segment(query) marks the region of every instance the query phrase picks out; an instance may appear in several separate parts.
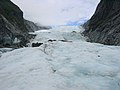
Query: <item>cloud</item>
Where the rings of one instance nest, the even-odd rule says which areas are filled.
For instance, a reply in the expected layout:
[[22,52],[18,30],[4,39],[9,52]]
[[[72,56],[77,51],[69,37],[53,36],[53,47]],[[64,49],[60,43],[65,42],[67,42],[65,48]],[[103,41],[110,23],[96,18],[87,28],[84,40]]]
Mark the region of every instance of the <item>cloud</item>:
[[82,18],[87,17],[85,18],[89,19],[95,10],[96,7],[99,1],[100,0],[11,0],[15,3],[22,9],[24,13],[24,17],[27,19],[37,22],[38,22],[44,25],[64,25],[69,22],[74,22],[80,20]]

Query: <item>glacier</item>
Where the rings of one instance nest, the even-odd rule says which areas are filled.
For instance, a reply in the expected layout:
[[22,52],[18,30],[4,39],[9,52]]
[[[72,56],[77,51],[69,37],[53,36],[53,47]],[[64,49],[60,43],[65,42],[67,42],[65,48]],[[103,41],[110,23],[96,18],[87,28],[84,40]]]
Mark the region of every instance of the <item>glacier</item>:
[[[86,38],[81,35],[81,32],[85,31],[82,27],[72,26],[61,26],[48,30],[40,30],[35,32],[36,36],[34,40],[33,38],[28,45],[29,47],[22,48],[13,50],[13,51],[8,52],[4,53],[0,53],[1,54],[0,61],[0,90],[120,90],[120,47],[118,46],[111,46],[95,43],[86,42]],[[32,43],[36,43],[37,42],[42,43],[44,44],[39,47],[31,47]],[[48,40],[56,40],[52,42]]]

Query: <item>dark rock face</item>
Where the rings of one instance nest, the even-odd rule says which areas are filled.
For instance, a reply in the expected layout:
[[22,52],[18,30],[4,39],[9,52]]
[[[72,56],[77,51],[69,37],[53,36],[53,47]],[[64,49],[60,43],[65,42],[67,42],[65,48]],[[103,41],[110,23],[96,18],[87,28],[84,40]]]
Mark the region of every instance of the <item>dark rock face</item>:
[[20,7],[18,7],[9,0],[0,0],[0,46],[3,47],[8,47],[12,45],[14,41],[15,38],[17,38],[22,42],[20,43],[25,43],[27,42],[23,42],[27,40],[28,31],[25,25],[24,26],[23,12],[18,8]]
[[40,43],[36,42],[38,43],[32,43],[32,47],[38,47],[42,45],[44,43]]
[[23,13],[18,6],[17,6],[9,0],[0,0],[0,47],[19,47],[26,46],[26,43],[28,43],[30,38],[31,37],[33,36],[28,34],[28,33],[30,30],[35,31],[31,29],[34,29],[32,28],[28,28],[28,22],[26,25],[25,21],[27,22],[25,19],[24,21],[23,14]]
[[85,24],[84,25],[84,26],[86,30],[82,33],[90,39],[88,41],[100,43],[110,45],[120,45],[120,0],[101,0],[97,8],[95,13],[89,21]]

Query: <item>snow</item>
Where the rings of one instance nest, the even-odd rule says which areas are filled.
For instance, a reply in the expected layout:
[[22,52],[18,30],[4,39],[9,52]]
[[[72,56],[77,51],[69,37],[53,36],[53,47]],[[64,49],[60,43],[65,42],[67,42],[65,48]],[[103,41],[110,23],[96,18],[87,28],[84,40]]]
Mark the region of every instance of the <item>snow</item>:
[[[29,45],[30,47],[25,48],[17,49],[13,51],[5,53],[2,53],[2,55],[0,59],[0,90],[120,90],[120,54],[119,56],[120,51],[120,47],[118,46],[110,46],[94,43],[92,43],[86,42],[84,37],[80,34],[84,29],[73,26],[60,26],[62,27],[57,27],[50,30],[43,30],[37,31],[34,33],[38,35],[36,37],[33,41],[32,39]],[[42,46],[34,48],[30,45],[34,42],[40,42],[44,43]],[[52,42],[47,41],[50,39],[53,40],[57,40]],[[59,40],[66,40],[66,42],[63,42]]]
[[0,58],[2,54],[2,53],[9,52],[15,49],[11,48],[0,48]]

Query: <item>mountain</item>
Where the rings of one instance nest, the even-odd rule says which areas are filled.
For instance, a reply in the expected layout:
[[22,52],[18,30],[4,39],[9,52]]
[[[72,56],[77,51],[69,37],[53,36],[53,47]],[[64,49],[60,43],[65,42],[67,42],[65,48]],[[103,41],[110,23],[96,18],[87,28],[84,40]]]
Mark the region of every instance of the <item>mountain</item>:
[[51,27],[50,26],[46,26],[38,25],[37,24],[33,22],[28,20],[24,20],[25,25],[29,31],[29,32],[33,32],[38,30],[47,29],[51,29]]
[[26,42],[27,43],[29,42],[29,38],[30,40],[33,36],[28,34],[29,31],[35,31],[39,29],[43,29],[39,26],[38,26],[32,22],[24,19],[23,17],[23,13],[18,6],[13,3],[9,0],[0,0],[0,47],[19,47],[26,46]]
[[85,18],[81,18],[78,20],[74,21],[70,21],[65,25],[68,26],[76,26],[84,24],[88,19],[84,17]]
[[92,17],[88,22],[84,24],[85,29],[87,29],[82,33],[89,38],[88,41],[100,43],[110,45],[120,45],[120,0],[101,0],[97,8],[95,13]]

